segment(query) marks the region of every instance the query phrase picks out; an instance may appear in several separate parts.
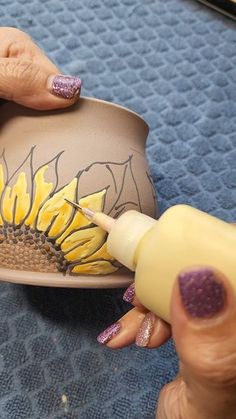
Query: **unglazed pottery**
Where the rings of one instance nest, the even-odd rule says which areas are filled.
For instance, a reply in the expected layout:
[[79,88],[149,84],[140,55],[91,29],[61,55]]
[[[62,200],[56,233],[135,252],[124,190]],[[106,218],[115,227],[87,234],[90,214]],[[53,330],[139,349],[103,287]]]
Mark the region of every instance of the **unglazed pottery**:
[[106,233],[87,219],[63,199],[68,198],[94,210],[104,212],[115,217],[127,210],[134,209],[152,216],[156,216],[156,204],[153,186],[148,170],[144,149],[149,127],[138,115],[122,107],[95,99],[81,98],[78,104],[64,111],[39,112],[27,109],[11,103],[6,103],[0,107],[0,279],[4,281],[45,286],[80,287],[107,287],[126,286],[132,279],[132,274],[119,265],[106,251]]

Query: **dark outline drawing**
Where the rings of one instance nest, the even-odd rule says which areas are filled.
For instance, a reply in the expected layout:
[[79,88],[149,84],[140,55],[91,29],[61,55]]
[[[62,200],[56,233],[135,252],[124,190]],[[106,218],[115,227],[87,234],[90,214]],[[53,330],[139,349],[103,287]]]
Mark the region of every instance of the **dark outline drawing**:
[[[52,243],[55,249],[61,252],[63,256],[83,245],[89,240],[85,240],[64,253],[61,249],[62,243],[74,233],[86,229],[92,229],[98,226],[91,223],[85,226],[73,229],[65,236],[60,244],[55,243],[57,239],[64,234],[72,222],[76,213],[75,208],[71,213],[70,218],[57,235],[49,238],[48,234],[59,214],[55,214],[50,223],[47,227],[46,231],[41,231],[37,229],[38,219],[41,210],[46,202],[68,185],[70,182],[57,189],[59,180],[58,166],[59,160],[64,151],[60,152],[51,159],[40,166],[34,171],[34,153],[37,146],[33,146],[23,161],[9,178],[9,171],[4,149],[0,157],[3,159],[3,170],[6,177],[5,184],[1,195],[0,204],[0,212],[3,222],[3,227],[12,227],[16,229],[24,226],[25,229],[31,228],[24,224],[31,211],[35,196],[35,178],[40,169],[45,166],[54,165],[55,180],[53,183],[53,189],[40,205],[31,230],[36,233],[44,235],[47,241]],[[79,171],[74,178],[78,180],[75,191],[75,201],[77,202],[81,199],[101,191],[95,191],[91,194],[79,197],[79,186],[81,177],[84,173],[88,173],[90,169],[97,165],[102,166],[109,172],[115,190],[116,196],[115,200],[108,212],[108,216],[114,209],[116,212],[113,217],[118,217],[125,209],[127,205],[133,205],[138,211],[142,212],[141,198],[136,180],[134,174],[132,164],[133,155],[130,155],[127,159],[122,162],[104,161],[97,161],[92,163],[85,168]],[[2,214],[2,205],[6,188],[17,173],[20,173],[20,170],[23,166],[29,159],[31,179],[30,208],[20,224],[16,225],[15,218],[16,217],[17,195],[15,198],[13,209],[13,223],[11,224],[6,221]],[[86,262],[86,259],[94,254],[103,246],[107,239],[107,233],[101,242],[94,250],[83,258],[72,261],[66,261],[66,265],[63,273],[78,276],[82,274],[72,273],[72,269],[76,266],[99,261],[105,261],[107,259],[99,258]],[[136,192],[137,202],[129,201],[119,203],[120,198],[126,184],[126,178],[129,171]],[[123,166],[121,184],[119,190],[116,178],[112,166]],[[108,190],[111,185],[107,185],[101,190],[106,190],[102,204],[104,210]],[[146,172],[149,181],[152,187],[153,195],[155,197],[153,183],[150,175]],[[118,269],[117,261],[108,261]],[[30,184],[30,179],[26,181]],[[154,199],[156,208],[156,201],[154,197]],[[98,275],[106,275],[102,273]]]

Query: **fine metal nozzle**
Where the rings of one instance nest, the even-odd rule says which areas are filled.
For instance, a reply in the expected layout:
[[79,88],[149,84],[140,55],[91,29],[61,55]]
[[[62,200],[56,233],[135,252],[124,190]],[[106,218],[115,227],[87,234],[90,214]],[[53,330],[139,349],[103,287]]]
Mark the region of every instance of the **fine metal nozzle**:
[[89,208],[83,207],[75,202],[72,201],[66,198],[64,198],[65,201],[74,207],[78,210],[86,217],[95,224],[103,229],[108,232],[110,231],[115,221],[113,218],[101,212],[95,212]]
[[71,205],[73,206],[78,210],[84,215],[88,218],[91,219],[94,217],[95,213],[91,209],[83,207],[77,203],[66,198],[64,198],[66,202],[67,202]]
[[66,202],[67,202],[73,206],[80,211],[83,212],[83,208],[77,203],[75,203],[75,202],[70,200],[66,198],[64,198]]

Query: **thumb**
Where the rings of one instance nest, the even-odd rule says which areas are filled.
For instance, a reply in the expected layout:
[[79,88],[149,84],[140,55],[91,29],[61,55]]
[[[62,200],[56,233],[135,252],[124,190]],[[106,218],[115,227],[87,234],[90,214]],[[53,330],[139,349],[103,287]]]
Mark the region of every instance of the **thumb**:
[[55,67],[50,67],[29,59],[15,58],[0,58],[0,98],[12,101],[27,107],[40,110],[45,110],[62,108],[70,106],[79,99],[81,87],[81,80],[77,77],[64,76],[56,73]]
[[197,268],[180,274],[173,293],[172,304],[172,331],[180,361],[180,371],[182,375],[184,394],[182,398],[184,413],[183,417],[195,419],[210,419],[235,418],[236,402],[236,298],[229,282],[220,272],[207,268]]

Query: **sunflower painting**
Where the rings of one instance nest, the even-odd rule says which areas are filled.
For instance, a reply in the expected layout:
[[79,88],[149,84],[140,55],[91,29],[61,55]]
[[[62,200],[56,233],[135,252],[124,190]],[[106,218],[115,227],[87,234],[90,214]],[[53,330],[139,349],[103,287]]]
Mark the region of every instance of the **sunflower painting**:
[[[63,151],[41,166],[35,168],[34,161],[35,146],[34,146],[24,160],[14,173],[9,173],[6,154],[2,153],[0,163],[0,267],[11,269],[46,272],[59,272],[72,275],[105,275],[115,272],[120,267],[108,253],[106,247],[107,233],[93,224],[64,200],[66,198],[78,202],[81,206],[88,207],[95,211],[103,211],[106,199],[110,185],[109,185],[86,196],[80,196],[80,184],[82,177],[97,165],[102,165],[104,169],[109,172],[111,180],[115,186],[118,195],[110,211],[116,216],[125,210],[129,204],[140,209],[140,199],[138,190],[132,171],[132,155],[125,162],[95,162],[83,169],[68,183],[58,189],[58,162]],[[120,198],[129,172],[128,183],[133,178],[136,201],[120,203]],[[120,183],[115,176],[117,166],[122,174]],[[50,182],[47,175],[50,171]]]

